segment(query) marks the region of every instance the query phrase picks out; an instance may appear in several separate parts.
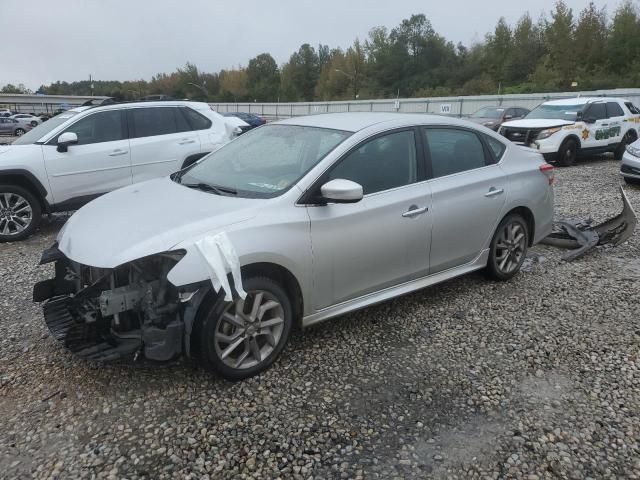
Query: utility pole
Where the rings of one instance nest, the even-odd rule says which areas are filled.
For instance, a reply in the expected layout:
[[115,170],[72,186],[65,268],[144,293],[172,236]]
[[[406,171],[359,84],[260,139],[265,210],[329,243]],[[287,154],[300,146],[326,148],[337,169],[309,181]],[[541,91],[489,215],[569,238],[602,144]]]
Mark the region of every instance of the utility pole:
[[95,95],[94,94],[94,85],[92,80],[92,76],[93,75],[89,74],[89,78],[90,88],[91,96]]
[[354,100],[358,100],[358,90],[357,79],[356,75],[352,75],[340,69],[335,69],[335,71],[342,74],[346,76],[351,80],[353,88],[353,92]]

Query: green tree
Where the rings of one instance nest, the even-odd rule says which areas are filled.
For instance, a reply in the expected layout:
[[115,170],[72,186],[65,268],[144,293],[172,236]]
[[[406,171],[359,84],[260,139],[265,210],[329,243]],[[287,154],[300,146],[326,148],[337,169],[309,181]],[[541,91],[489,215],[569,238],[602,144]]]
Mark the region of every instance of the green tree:
[[621,73],[626,73],[632,64],[640,62],[640,25],[638,11],[634,4],[629,0],[627,0],[619,6],[614,15],[610,29],[608,47],[610,63],[614,72]]
[[573,12],[562,0],[560,0],[555,4],[555,9],[551,15],[551,21],[547,24],[544,35],[545,43],[548,53],[548,57],[544,64],[552,71],[555,78],[556,87],[562,89],[568,89],[575,78],[575,74],[578,61],[575,55],[574,29]]
[[277,100],[280,86],[280,72],[276,62],[272,56],[268,53],[263,53],[250,60],[247,69],[247,82],[249,97],[253,100],[263,102]]

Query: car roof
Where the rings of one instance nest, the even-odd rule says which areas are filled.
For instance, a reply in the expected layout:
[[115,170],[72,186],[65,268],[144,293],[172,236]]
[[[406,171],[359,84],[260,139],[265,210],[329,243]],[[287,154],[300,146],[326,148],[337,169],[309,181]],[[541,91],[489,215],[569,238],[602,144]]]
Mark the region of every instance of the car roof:
[[323,128],[353,132],[363,130],[374,125],[385,123],[394,123],[394,126],[408,126],[422,124],[441,124],[445,123],[449,125],[470,126],[469,122],[458,118],[439,115],[428,114],[383,112],[345,112],[343,113],[334,113],[320,114],[290,118],[276,122],[273,124],[304,126]]
[[106,105],[92,106],[81,106],[70,109],[70,111],[77,112],[81,112],[90,109],[93,111],[100,111],[124,108],[149,107],[189,106],[197,110],[210,110],[211,108],[208,103],[179,100],[163,100],[161,101],[147,101],[133,102],[111,103]]
[[563,99],[544,102],[545,105],[556,105],[560,106],[567,105],[583,105],[588,103],[601,102],[613,102],[626,101],[623,99],[618,98],[602,97],[577,97],[575,98]]

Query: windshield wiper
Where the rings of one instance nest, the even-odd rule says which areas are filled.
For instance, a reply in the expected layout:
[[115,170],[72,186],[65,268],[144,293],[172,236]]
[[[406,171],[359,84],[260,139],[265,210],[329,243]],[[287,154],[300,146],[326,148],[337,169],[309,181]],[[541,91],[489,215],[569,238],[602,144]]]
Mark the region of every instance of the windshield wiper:
[[202,182],[197,183],[189,184],[182,184],[186,187],[214,193],[218,195],[229,194],[233,195],[237,195],[237,191],[233,189],[226,187],[222,187]]

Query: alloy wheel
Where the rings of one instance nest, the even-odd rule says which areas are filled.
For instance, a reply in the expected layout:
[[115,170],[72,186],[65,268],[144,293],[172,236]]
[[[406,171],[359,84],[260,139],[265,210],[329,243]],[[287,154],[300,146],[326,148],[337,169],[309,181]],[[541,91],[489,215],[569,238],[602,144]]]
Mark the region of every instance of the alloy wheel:
[[526,251],[526,233],[522,225],[518,222],[514,221],[505,225],[500,234],[495,246],[495,261],[497,269],[504,274],[509,274],[516,270],[520,264]]
[[10,236],[18,235],[28,228],[33,219],[33,213],[32,206],[25,198],[18,194],[9,192],[10,193],[0,193],[0,234]]
[[25,133],[23,129],[18,129],[15,131],[15,135],[19,137],[23,135]]
[[247,369],[259,364],[268,358],[281,340],[284,328],[284,309],[276,297],[267,291],[259,290],[248,292],[246,300],[239,298],[227,305],[216,328],[214,339],[215,352],[225,365],[235,369]]

